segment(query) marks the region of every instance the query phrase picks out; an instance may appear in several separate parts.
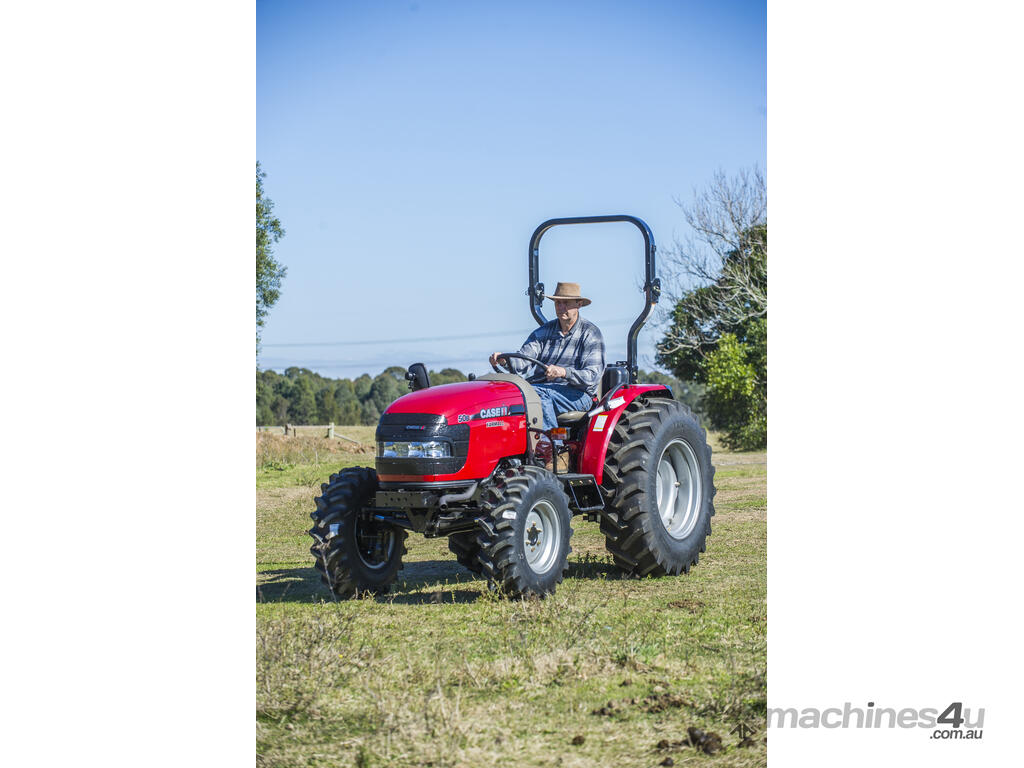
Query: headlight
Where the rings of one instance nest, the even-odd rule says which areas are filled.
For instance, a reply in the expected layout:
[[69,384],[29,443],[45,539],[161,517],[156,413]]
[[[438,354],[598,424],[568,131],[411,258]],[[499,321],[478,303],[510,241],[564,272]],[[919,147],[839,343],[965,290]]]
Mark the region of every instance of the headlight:
[[412,442],[384,441],[377,443],[378,450],[377,455],[382,458],[442,458],[451,457],[451,447],[449,443],[441,441],[416,441]]

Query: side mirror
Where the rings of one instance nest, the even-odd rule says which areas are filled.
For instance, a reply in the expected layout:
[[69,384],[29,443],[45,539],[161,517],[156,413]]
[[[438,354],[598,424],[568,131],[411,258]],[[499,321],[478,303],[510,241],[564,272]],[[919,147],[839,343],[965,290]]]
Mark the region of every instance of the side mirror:
[[409,382],[409,389],[414,391],[431,387],[427,368],[421,363],[414,363],[409,367],[405,377]]

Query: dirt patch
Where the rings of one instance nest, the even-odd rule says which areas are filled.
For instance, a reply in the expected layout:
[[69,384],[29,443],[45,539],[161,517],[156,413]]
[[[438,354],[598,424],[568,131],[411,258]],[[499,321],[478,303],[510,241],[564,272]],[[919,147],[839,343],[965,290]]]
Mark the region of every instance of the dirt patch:
[[704,607],[704,603],[698,599],[692,598],[685,599],[674,601],[668,603],[669,607],[687,611],[692,614],[700,613]]
[[669,709],[692,705],[692,703],[681,695],[666,692],[659,694],[654,694],[644,697],[637,697],[615,701],[609,701],[605,706],[592,710],[591,714],[602,716],[611,716],[623,713],[630,707],[634,707],[645,713],[659,713]]
[[722,749],[722,742],[720,737],[717,733],[703,731],[702,729],[691,727],[688,731],[689,742],[691,746],[708,754],[714,754]]
[[[687,731],[687,739],[672,741],[663,738],[656,745],[655,749],[661,752],[691,747],[709,754],[714,754],[722,749],[722,741],[718,734],[711,732],[706,732],[700,728],[690,727]],[[672,758],[667,758],[659,765],[673,765]]]

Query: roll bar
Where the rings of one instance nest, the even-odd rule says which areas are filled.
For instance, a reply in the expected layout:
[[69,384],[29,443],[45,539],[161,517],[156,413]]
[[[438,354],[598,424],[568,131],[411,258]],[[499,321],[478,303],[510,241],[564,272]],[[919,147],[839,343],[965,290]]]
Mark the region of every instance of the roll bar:
[[656,247],[650,227],[638,217],[626,215],[598,216],[562,218],[549,219],[538,226],[531,237],[528,254],[529,281],[526,293],[529,300],[531,312],[539,326],[547,322],[542,311],[542,303],[544,299],[544,285],[539,280],[539,241],[547,230],[559,225],[622,222],[632,223],[640,230],[645,242],[645,306],[630,328],[627,338],[627,365],[629,372],[630,383],[637,383],[638,376],[637,353],[637,338],[653,307],[658,301],[661,289],[660,278],[656,278],[655,259]]

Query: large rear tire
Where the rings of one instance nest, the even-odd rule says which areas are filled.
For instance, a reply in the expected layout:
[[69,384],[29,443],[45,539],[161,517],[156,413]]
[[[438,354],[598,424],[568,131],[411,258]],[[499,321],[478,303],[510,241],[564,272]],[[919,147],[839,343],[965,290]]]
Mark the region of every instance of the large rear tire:
[[686,406],[672,399],[639,397],[630,404],[617,423],[609,444],[602,485],[612,495],[601,523],[607,547],[618,567],[625,573],[641,577],[685,573],[696,564],[710,534],[715,490],[713,483],[714,471],[704,429]]
[[551,473],[540,468],[527,466],[520,470],[521,474],[505,479],[503,484],[490,487],[484,495],[490,513],[479,521],[481,532],[477,538],[481,571],[491,583],[512,597],[541,596],[552,594],[568,571],[569,540],[572,534],[570,513],[567,499],[561,484]]
[[403,529],[375,521],[361,510],[371,501],[378,486],[377,475],[373,469],[359,467],[342,470],[321,486],[322,495],[315,499],[316,509],[311,514],[314,524],[309,533],[314,540],[310,549],[314,563],[324,582],[338,600],[356,597],[364,593],[386,594],[402,566],[402,556],[406,553],[405,542],[407,535]]

